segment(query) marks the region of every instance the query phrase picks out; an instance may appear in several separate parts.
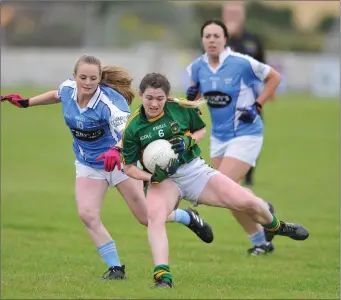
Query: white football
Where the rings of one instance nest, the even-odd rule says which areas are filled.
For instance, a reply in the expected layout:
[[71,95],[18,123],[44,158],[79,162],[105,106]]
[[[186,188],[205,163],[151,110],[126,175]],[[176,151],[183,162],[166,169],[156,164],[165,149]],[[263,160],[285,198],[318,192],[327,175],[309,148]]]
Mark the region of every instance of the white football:
[[171,143],[168,141],[163,139],[159,139],[150,143],[145,149],[143,153],[143,158],[142,156],[144,166],[150,171],[148,172],[154,173],[156,163],[157,164],[162,168],[160,169],[165,169],[169,163],[172,158],[177,158],[178,154],[174,153]]

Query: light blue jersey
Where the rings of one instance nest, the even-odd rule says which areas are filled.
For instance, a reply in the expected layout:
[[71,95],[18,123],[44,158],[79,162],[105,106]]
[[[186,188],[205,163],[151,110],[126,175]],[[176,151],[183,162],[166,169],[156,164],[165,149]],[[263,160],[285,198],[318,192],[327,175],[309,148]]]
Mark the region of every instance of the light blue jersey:
[[234,52],[230,48],[226,48],[219,56],[220,64],[215,70],[208,64],[208,58],[207,54],[202,55],[189,66],[187,70],[193,82],[197,84],[199,81],[201,95],[207,100],[212,121],[212,135],[221,141],[227,141],[235,137],[248,135],[255,136],[263,136],[263,123],[259,115],[253,123],[246,123],[239,120],[241,113],[237,108],[249,106],[255,102],[257,93],[256,88],[266,78],[270,71],[270,66],[259,62],[249,56]]
[[63,113],[65,121],[73,136],[73,150],[78,161],[83,164],[98,169],[104,169],[104,160],[96,161],[97,157],[104,152],[108,151],[111,146],[115,146],[121,139],[121,133],[125,126],[130,113],[129,107],[124,97],[113,89],[107,86],[99,86],[86,107],[81,109],[77,102],[77,94],[76,81],[69,79],[61,84],[58,93],[59,99],[61,100]]

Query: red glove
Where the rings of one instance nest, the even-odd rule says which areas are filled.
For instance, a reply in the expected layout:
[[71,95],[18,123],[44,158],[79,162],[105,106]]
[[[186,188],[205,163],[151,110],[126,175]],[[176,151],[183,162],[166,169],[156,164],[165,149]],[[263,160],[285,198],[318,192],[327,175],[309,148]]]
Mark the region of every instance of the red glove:
[[116,147],[112,148],[106,152],[101,154],[101,155],[96,158],[96,161],[104,159],[104,168],[106,172],[110,172],[114,170],[117,164],[118,171],[119,170],[121,170],[121,158],[120,156],[121,150],[119,147]]
[[2,102],[7,101],[11,103],[11,104],[16,106],[20,108],[27,108],[29,105],[29,99],[26,99],[21,96],[18,94],[8,94],[4,96],[1,96],[0,101]]

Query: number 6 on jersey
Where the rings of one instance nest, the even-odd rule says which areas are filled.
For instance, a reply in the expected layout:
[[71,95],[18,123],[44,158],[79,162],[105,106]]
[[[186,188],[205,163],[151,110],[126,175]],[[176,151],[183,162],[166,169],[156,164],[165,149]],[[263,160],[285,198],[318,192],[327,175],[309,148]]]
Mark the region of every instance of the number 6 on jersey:
[[158,132],[159,137],[164,137],[165,134],[164,133],[163,129],[160,129]]

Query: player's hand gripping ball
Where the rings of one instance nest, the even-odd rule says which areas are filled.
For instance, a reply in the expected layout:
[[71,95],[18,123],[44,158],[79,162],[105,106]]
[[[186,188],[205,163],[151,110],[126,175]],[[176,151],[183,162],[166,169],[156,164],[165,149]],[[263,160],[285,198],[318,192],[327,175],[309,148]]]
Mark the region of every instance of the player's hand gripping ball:
[[154,173],[153,174],[151,178],[151,183],[156,184],[161,182],[166,179],[170,176],[175,174],[180,165],[178,159],[172,158],[169,163],[165,169],[162,169],[156,164]]
[[176,136],[170,140],[170,142],[172,145],[172,149],[173,149],[175,153],[181,153],[191,148],[195,144],[195,140],[190,136]]

